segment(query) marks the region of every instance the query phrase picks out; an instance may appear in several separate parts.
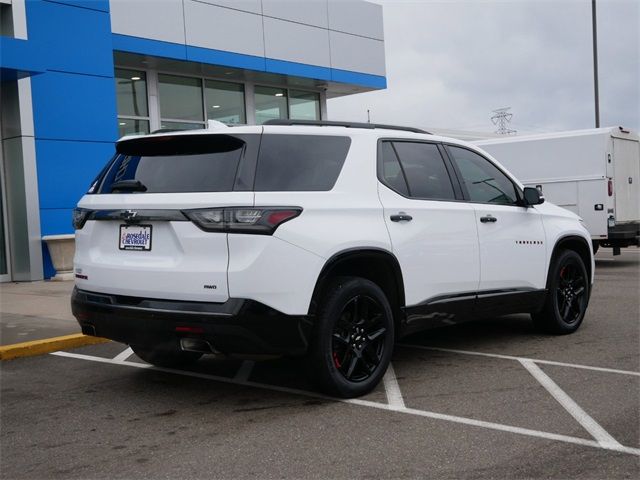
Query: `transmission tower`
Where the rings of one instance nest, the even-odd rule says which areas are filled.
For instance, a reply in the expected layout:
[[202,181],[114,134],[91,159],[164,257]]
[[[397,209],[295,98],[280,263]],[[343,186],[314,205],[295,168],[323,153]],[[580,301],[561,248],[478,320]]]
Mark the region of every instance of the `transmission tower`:
[[508,128],[508,125],[513,117],[512,113],[508,112],[511,107],[504,107],[493,111],[494,114],[491,118],[492,123],[498,127],[495,133],[503,135],[515,134],[518,131]]

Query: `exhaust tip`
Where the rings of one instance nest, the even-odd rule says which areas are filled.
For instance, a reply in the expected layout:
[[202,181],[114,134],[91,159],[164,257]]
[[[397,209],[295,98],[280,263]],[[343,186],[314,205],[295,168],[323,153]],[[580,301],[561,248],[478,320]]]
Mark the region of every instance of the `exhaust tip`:
[[208,341],[200,339],[188,338],[181,338],[180,341],[180,346],[181,350],[189,352],[193,352],[209,354],[217,354],[221,353],[214,349]]
[[94,326],[90,324],[82,324],[81,326],[81,330],[84,335],[93,336],[97,336],[96,331]]

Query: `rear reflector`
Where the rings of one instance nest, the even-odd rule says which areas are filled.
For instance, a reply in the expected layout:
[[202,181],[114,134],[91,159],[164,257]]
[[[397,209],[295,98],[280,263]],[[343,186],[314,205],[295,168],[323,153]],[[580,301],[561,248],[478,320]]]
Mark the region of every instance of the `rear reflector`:
[[204,329],[202,327],[190,326],[176,326],[175,329],[176,332],[187,333],[201,334],[204,333]]

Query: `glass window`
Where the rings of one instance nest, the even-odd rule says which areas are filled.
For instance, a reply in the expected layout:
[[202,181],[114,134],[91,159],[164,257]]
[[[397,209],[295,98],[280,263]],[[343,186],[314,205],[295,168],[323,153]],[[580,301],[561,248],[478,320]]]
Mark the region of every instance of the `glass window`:
[[320,120],[320,98],[318,93],[289,90],[289,105],[290,119],[309,120]]
[[382,142],[382,179],[385,184],[402,195],[409,196],[409,193],[406,181],[396,154],[391,142]]
[[255,86],[255,99],[256,123],[261,124],[272,119],[284,119],[288,118],[287,103],[287,93],[286,89],[267,87]]
[[127,135],[141,135],[149,133],[149,120],[143,120],[124,118],[118,118],[118,124],[119,136],[121,137]]
[[146,188],[146,193],[189,192],[209,192],[232,191],[239,162],[245,149],[245,143],[242,139],[228,135],[205,136],[201,135],[182,135],[170,137],[144,138],[121,142],[117,147],[119,153],[106,175],[100,189],[101,193],[111,193],[112,184],[124,180],[139,180]]
[[162,74],[158,75],[159,83],[159,94],[161,118],[166,119],[179,120],[204,121],[203,110],[202,83],[201,79]]
[[471,201],[475,202],[505,204],[515,204],[518,200],[516,189],[512,181],[495,166],[482,156],[464,148],[454,147],[448,147],[448,148],[456,163],[462,176],[462,181],[466,188]]
[[326,191],[332,189],[342,168],[352,140],[348,137],[328,136],[264,134],[261,143],[255,182],[255,191]]
[[148,117],[148,112],[146,78],[145,72],[133,70],[115,69],[115,78],[118,116],[127,116]]
[[208,119],[216,120],[228,124],[241,124],[246,123],[245,110],[244,87],[242,84],[205,80],[205,92],[207,115]]
[[204,124],[197,123],[177,122],[161,120],[161,129],[180,130],[192,130],[201,129],[205,128]]
[[408,184],[410,197],[426,199],[455,199],[452,183],[437,145],[428,143],[406,142],[394,142],[393,144],[399,157]]

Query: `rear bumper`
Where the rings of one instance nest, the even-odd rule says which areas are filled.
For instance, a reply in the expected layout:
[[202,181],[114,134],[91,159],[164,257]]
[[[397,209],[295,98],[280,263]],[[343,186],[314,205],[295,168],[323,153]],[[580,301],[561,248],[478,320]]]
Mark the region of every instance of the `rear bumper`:
[[[173,343],[178,345],[181,338],[195,338],[207,341],[217,350],[224,353],[253,354],[277,354],[299,355],[305,353],[312,324],[310,317],[287,315],[255,301],[242,299],[231,299],[223,303],[194,302],[133,297],[90,292],[74,288],[71,300],[72,311],[85,334],[107,338],[127,344],[154,345]],[[189,327],[191,332],[180,331],[180,327]]]
[[603,243],[622,246],[636,245],[640,245],[640,222],[630,222],[628,223],[623,223],[617,224],[613,227],[609,227],[607,240]]

